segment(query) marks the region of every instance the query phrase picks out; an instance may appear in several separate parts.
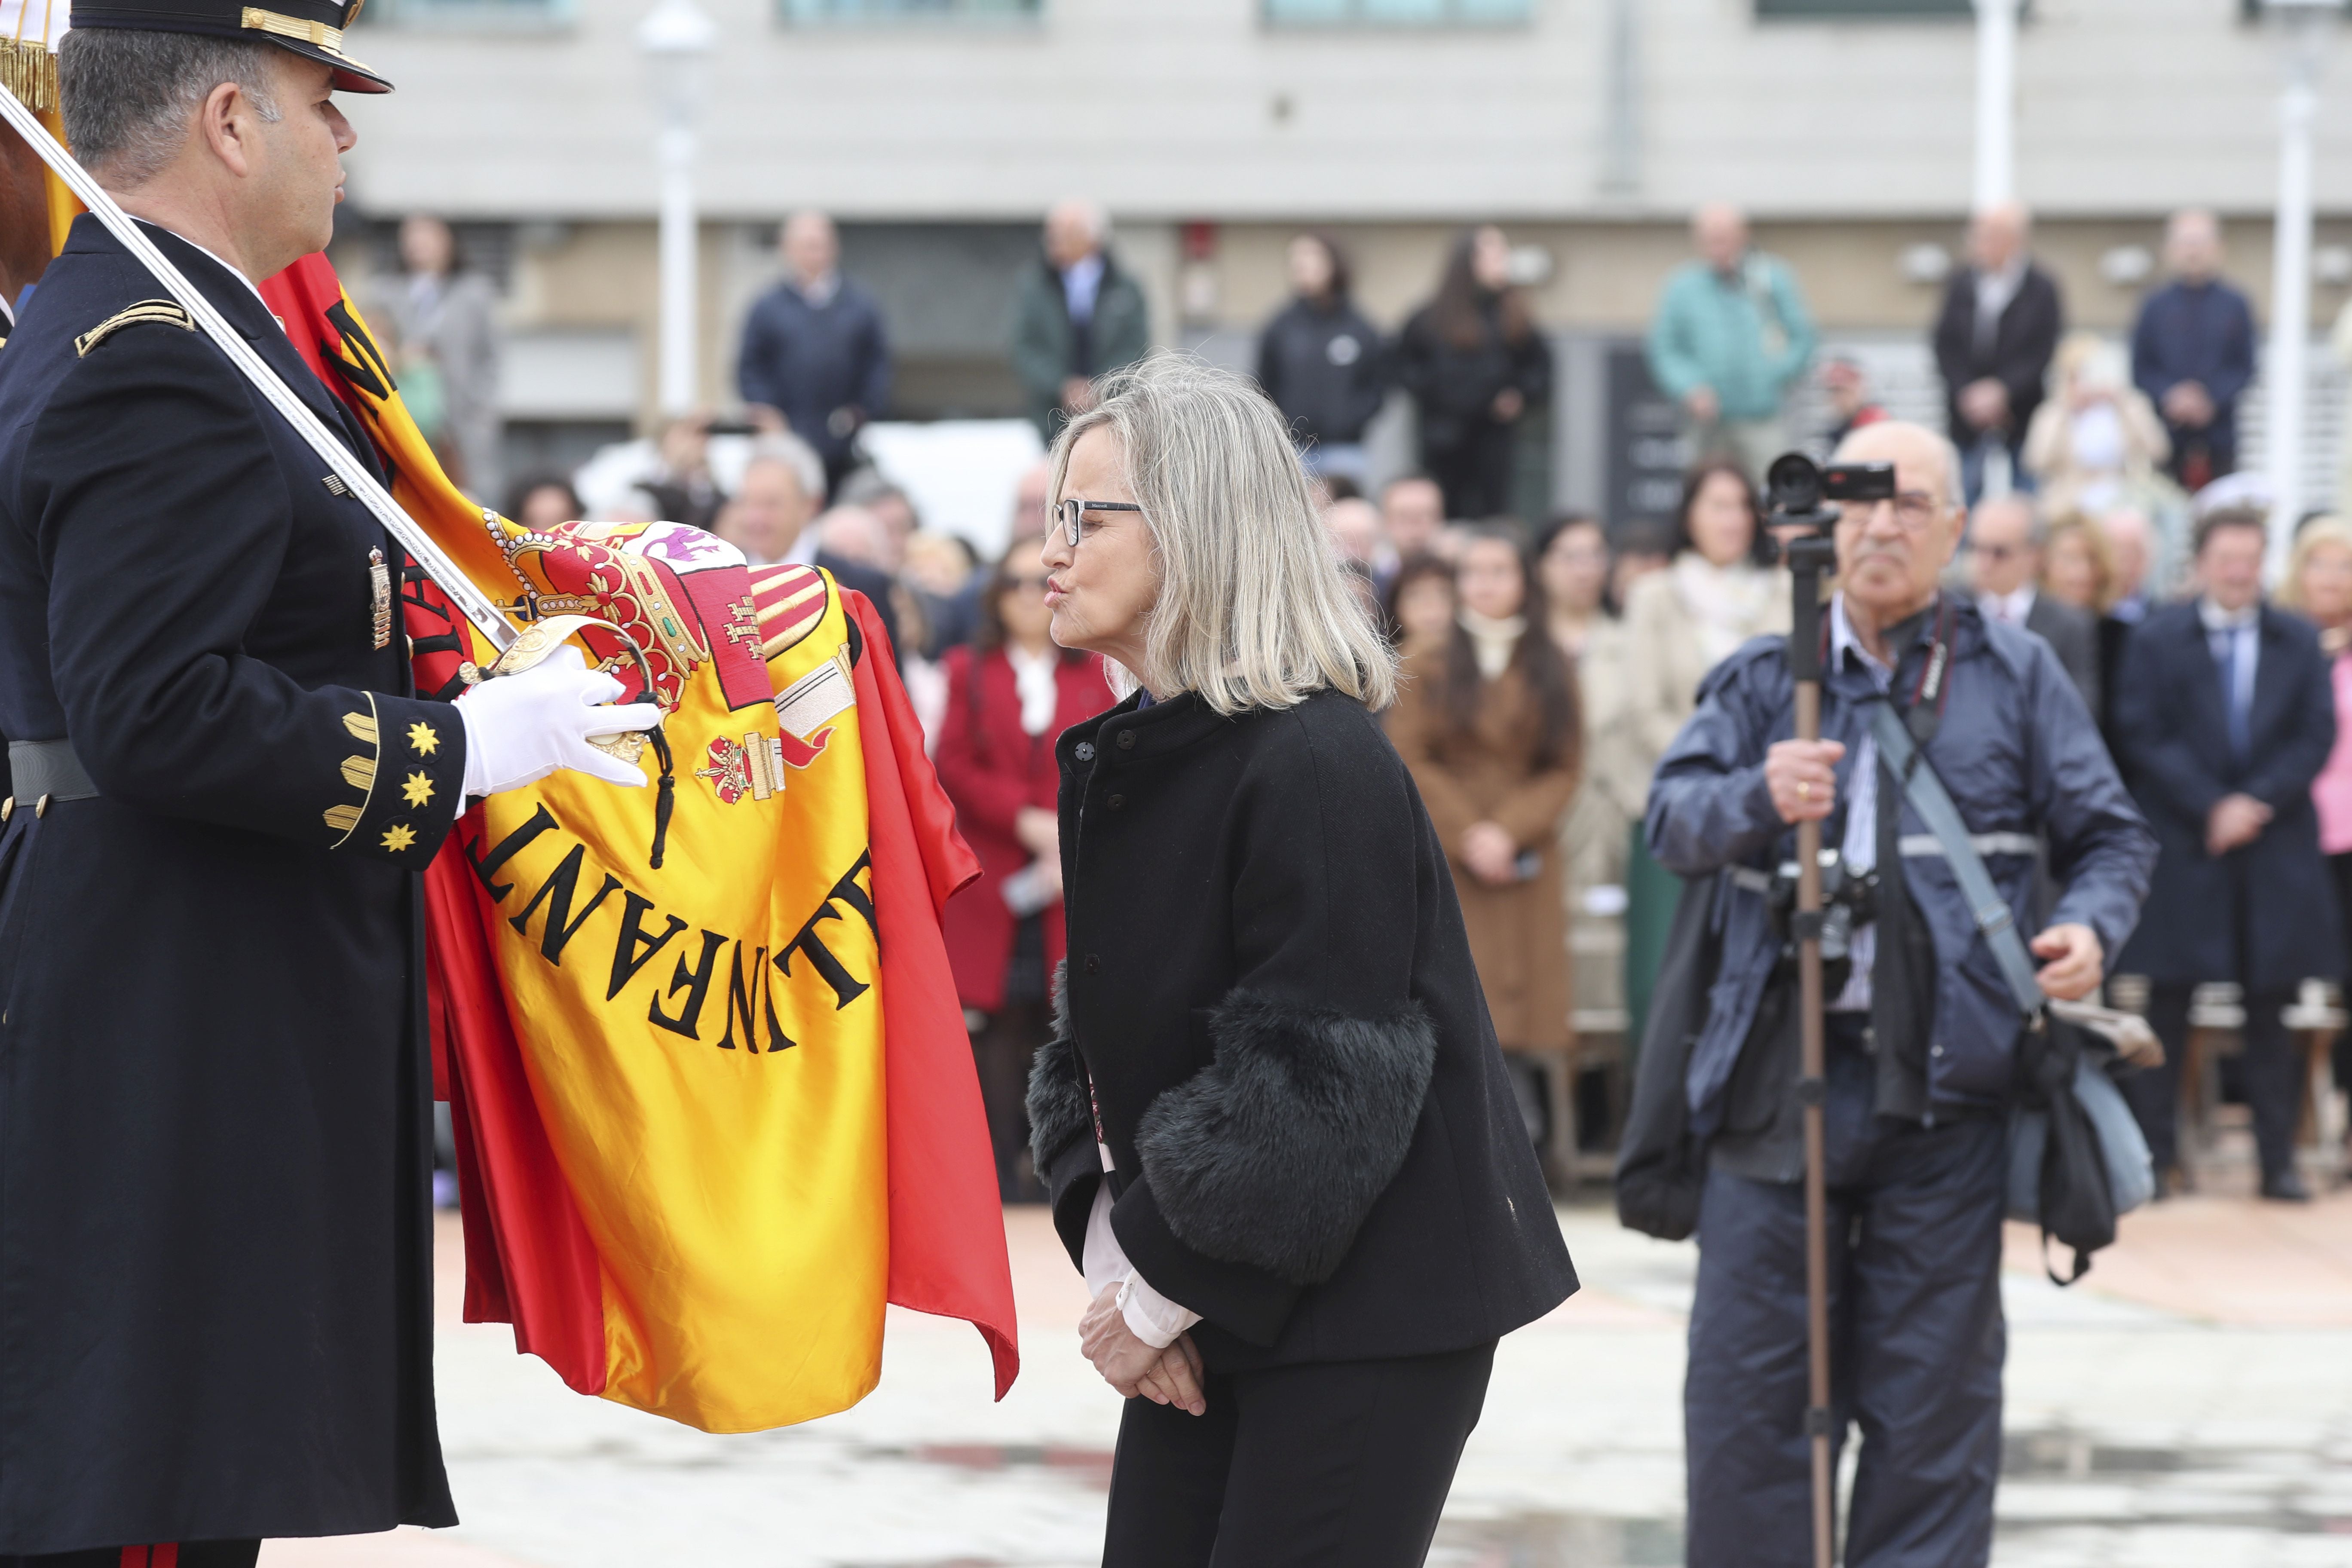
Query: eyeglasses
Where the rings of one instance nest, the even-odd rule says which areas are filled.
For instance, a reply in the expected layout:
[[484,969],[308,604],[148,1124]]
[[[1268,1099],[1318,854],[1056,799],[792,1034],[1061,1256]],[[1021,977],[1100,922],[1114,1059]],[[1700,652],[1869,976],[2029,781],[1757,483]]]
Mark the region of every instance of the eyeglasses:
[[1067,498],[1055,504],[1055,511],[1070,548],[1075,550],[1080,542],[1080,527],[1083,515],[1089,511],[1118,511],[1141,512],[1144,509],[1139,504],[1083,500],[1078,498]]
[[2022,556],[2025,552],[2022,547],[2006,544],[1977,544],[1971,547],[1975,554],[1994,563],[2005,563],[2013,558]]
[[1925,531],[1944,510],[1937,499],[1925,492],[1906,491],[1888,500],[1844,503],[1841,521],[1865,527],[1874,519],[1879,505],[1891,506],[1898,521],[1906,531],[1916,533]]

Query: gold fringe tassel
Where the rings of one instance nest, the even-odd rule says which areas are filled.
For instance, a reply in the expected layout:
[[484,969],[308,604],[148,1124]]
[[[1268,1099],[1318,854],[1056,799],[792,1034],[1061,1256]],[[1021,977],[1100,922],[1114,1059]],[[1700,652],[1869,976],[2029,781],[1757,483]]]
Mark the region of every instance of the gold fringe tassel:
[[56,58],[40,40],[0,38],[0,84],[35,111],[55,110],[59,105]]

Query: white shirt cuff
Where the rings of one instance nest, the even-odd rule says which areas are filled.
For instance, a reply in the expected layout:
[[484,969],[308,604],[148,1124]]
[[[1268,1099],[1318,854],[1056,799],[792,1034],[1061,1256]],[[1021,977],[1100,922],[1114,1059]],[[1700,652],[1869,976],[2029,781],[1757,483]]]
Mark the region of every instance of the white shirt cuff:
[[[1110,1220],[1112,1203],[1108,1182],[1100,1183],[1089,1215],[1082,1253],[1084,1272],[1089,1295],[1097,1297],[1114,1283],[1119,1287],[1118,1304],[1131,1332],[1154,1348],[1164,1348],[1201,1320],[1201,1316],[1161,1295],[1139,1275],[1118,1245]],[[1107,1148],[1100,1151],[1105,1172],[1113,1168]]]
[[1164,1349],[1202,1319],[1199,1315],[1163,1296],[1131,1270],[1117,1299],[1129,1331],[1150,1346]]

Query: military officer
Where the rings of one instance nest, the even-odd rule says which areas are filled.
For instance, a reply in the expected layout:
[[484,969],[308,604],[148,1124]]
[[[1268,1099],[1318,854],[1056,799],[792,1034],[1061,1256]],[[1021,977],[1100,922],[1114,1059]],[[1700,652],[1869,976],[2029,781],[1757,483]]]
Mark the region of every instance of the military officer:
[[[0,353],[0,732],[10,737],[15,795],[0,836],[0,1563],[250,1568],[263,1539],[454,1523],[436,1434],[431,1374],[428,1072],[418,876],[467,799],[569,767],[627,784],[644,781],[587,739],[652,723],[650,707],[606,707],[622,689],[572,657],[473,688],[454,708],[414,695],[393,593],[400,559],[383,528],[114,238],[83,216]],[[341,51],[342,7],[319,0],[79,0],[60,58],[65,123],[76,152],[173,262],[364,462],[367,440],[296,354],[253,285],[327,242],[352,132],[331,94],[388,85]]]

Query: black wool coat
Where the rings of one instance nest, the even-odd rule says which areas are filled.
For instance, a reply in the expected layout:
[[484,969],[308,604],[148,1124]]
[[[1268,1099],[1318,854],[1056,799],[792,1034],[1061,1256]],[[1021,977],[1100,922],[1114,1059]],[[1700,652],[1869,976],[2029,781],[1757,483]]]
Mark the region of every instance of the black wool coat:
[[1517,390],[1530,404],[1549,395],[1553,375],[1552,353],[1541,331],[1532,330],[1516,344],[1503,336],[1499,306],[1490,295],[1481,306],[1482,336],[1475,345],[1458,344],[1444,330],[1433,305],[1410,317],[1394,349],[1397,379],[1415,397],[1423,450],[1455,451],[1474,441],[1480,430],[1499,427],[1491,412],[1493,401],[1504,390]]
[[[1039,1053],[1029,1098],[1038,1169],[1046,1175],[1057,1227],[1076,1263],[1098,1182],[1112,1182],[1114,1233],[1144,1280],[1207,1320],[1193,1331],[1209,1366],[1226,1372],[1296,1363],[1417,1355],[1480,1345],[1550,1310],[1577,1283],[1488,1019],[1444,858],[1403,763],[1361,704],[1327,689],[1291,709],[1220,717],[1190,693],[1139,710],[1134,698],[1062,735],[1059,812],[1070,951],[1054,1042]],[[1097,1137],[1108,1144],[1117,1169],[1102,1172]]]
[[[2334,745],[2336,724],[2331,672],[2310,623],[2271,605],[2263,606],[2246,761],[2232,756],[2220,669],[2194,601],[2154,609],[2126,640],[2112,700],[2115,738],[2126,762],[2126,778],[2161,846],[2141,924],[2111,972],[2142,973],[2159,984],[2232,981],[2266,993],[2291,989],[2306,978],[2338,979],[2345,962],[2336,896],[2321,850],[2310,787]],[[2205,853],[2205,826],[2211,805],[2231,792],[2253,795],[2276,814],[2255,842],[2217,858]]]
[[1323,303],[1296,297],[1270,320],[1259,338],[1256,374],[1261,386],[1282,413],[1295,442],[1356,445],[1363,440],[1365,428],[1380,412],[1392,379],[1390,348],[1378,330],[1345,297]]
[[[417,877],[453,821],[464,776],[463,723],[446,704],[413,698],[396,597],[400,555],[379,524],[205,337],[166,310],[106,326],[162,289],[90,217],[80,218],[0,358],[0,731],[21,741],[68,739],[100,797],[15,808],[0,836],[0,1554],[45,1553],[147,1542],[349,1533],[454,1521],[436,1429],[431,1363],[430,1103]],[[150,236],[310,405],[364,457],[368,446],[245,283],[192,247],[155,228]],[[379,647],[372,565],[381,552],[396,596]]]

